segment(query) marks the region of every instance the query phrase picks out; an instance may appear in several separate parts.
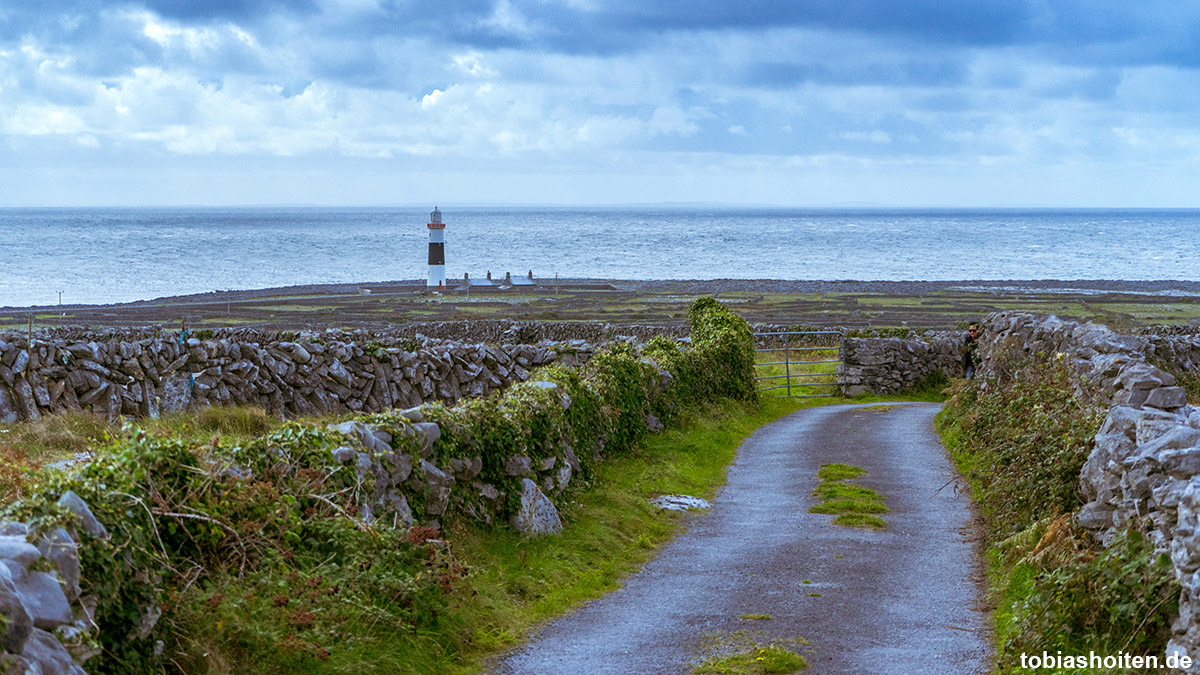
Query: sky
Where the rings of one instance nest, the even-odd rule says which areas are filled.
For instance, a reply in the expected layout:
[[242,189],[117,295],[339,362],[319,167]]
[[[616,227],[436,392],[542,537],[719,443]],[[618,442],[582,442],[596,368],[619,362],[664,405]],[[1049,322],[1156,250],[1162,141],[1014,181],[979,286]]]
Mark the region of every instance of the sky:
[[504,0],[132,0],[0,0],[0,206],[177,205],[597,204],[698,203],[798,206],[929,206],[1200,207],[1200,3],[1152,0]]

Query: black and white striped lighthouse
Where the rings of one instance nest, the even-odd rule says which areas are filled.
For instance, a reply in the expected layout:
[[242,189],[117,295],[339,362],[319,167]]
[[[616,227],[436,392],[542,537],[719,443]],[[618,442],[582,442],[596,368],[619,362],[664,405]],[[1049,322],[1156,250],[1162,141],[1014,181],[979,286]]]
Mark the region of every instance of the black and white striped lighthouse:
[[442,213],[435,207],[430,216],[430,221],[427,225],[429,232],[428,259],[428,276],[427,287],[436,288],[442,287],[445,282],[445,266],[444,233],[445,225],[442,221]]

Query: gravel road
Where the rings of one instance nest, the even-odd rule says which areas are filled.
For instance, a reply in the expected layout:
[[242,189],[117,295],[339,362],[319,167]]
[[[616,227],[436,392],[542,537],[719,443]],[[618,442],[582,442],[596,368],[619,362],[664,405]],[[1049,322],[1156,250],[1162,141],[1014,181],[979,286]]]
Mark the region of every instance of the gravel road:
[[[492,664],[491,672],[501,675],[533,673],[689,673],[693,665],[713,654],[714,645],[804,638],[809,644],[793,647],[811,664],[803,673],[987,673],[991,655],[986,612],[981,609],[982,569],[969,499],[953,490],[955,474],[931,426],[938,404],[907,404],[827,406],[803,410],[764,427],[744,442],[711,511],[695,515],[688,528],[620,589],[540,629],[528,642]],[[808,513],[820,464],[841,462],[865,468],[869,473],[856,481],[882,493],[890,510],[885,533],[832,526],[831,516]],[[771,620],[742,620],[746,614],[767,614]]]

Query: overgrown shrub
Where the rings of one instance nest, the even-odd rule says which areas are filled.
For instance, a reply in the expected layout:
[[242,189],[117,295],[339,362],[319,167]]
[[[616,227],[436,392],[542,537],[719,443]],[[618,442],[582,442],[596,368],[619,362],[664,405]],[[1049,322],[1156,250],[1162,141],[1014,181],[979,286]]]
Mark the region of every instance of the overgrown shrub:
[[1179,592],[1170,561],[1135,531],[1123,532],[1106,549],[1074,524],[1071,514],[1083,504],[1078,478],[1104,414],[1075,399],[1066,366],[1061,359],[1050,358],[1036,364],[1007,362],[1001,380],[994,378],[958,381],[937,423],[961,471],[967,476],[986,523],[991,550],[993,589],[999,606],[997,613],[998,662],[1003,673],[1018,665],[1020,653],[1106,653],[1161,654],[1169,638]]
[[1045,534],[1036,549],[1018,563],[1011,576],[1016,586],[1007,624],[999,626],[1000,664],[1007,669],[1019,665],[1019,654],[1061,651],[1065,654],[1087,654],[1090,649],[1102,653],[1162,654],[1171,635],[1171,620],[1176,614],[1180,589],[1167,554],[1154,551],[1154,546],[1135,530],[1123,531],[1107,548],[1099,549],[1082,530],[1067,524],[1058,536],[1071,542],[1070,555],[1048,556],[1041,555],[1052,543]]
[[[220,643],[221,651],[270,664],[272,672],[286,672],[292,663],[343,659],[343,672],[365,672],[352,656],[367,641],[389,641],[435,629],[452,586],[463,574],[436,531],[415,527],[406,532],[368,526],[356,517],[375,497],[376,484],[335,460],[332,451],[348,439],[322,426],[291,423],[279,427],[259,410],[202,410],[188,435],[128,428],[78,474],[50,474],[34,485],[20,485],[27,498],[6,507],[0,516],[29,522],[36,532],[77,524],[55,503],[67,489],[81,496],[112,535],[104,541],[80,534],[83,593],[99,600],[95,615],[101,653],[86,664],[91,673],[148,673],[200,663],[207,646],[193,640],[186,627]],[[548,368],[534,379],[554,383],[561,393],[531,381],[513,386],[501,396],[468,400],[452,408],[437,403],[421,407],[423,416],[439,425],[441,435],[432,450],[436,465],[445,466],[451,458],[482,458],[480,479],[505,492],[507,516],[519,498],[519,479],[506,475],[506,459],[519,454],[538,460],[572,450],[586,477],[591,461],[633,450],[647,431],[647,414],[671,412],[723,397],[755,401],[752,336],[746,323],[708,297],[695,303],[689,313],[693,327],[692,349],[659,343],[647,352],[663,360],[654,362],[628,345],[615,345],[594,356],[583,369]],[[359,418],[392,433],[392,451],[416,456],[420,448],[405,419],[393,412]],[[405,494],[418,521],[426,518],[424,496],[413,489]],[[472,506],[470,489],[459,492],[444,519]],[[238,445],[221,445],[220,434],[258,436]],[[210,441],[198,441],[197,430],[219,434]],[[404,670],[394,664],[379,664],[378,673]],[[158,606],[166,612],[157,624],[149,617]],[[572,404],[564,411],[558,393],[569,395]],[[660,366],[667,369],[671,386],[665,389]],[[270,620],[240,621],[248,613]]]
[[708,380],[707,397],[728,397],[736,400],[757,401],[758,397],[754,376],[755,355],[753,337],[750,327],[745,321],[710,297],[702,297],[693,303],[688,312],[688,318],[691,325],[691,340],[698,357],[720,366],[707,371]]
[[1002,386],[992,379],[959,381],[938,420],[961,468],[977,489],[977,500],[987,519],[992,542],[1024,529],[1045,516],[1074,511],[1083,503],[1079,485],[1079,473],[1092,447],[1094,437],[1103,419],[1103,412],[1087,407],[1073,396],[1065,363],[1057,359],[1038,368],[1024,369],[1025,377],[1016,378]]

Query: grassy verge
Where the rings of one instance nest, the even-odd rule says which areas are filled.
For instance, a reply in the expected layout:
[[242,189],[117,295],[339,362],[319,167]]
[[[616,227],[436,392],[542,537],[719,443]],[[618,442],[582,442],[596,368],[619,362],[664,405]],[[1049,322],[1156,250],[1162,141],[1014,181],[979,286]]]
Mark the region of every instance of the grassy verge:
[[[561,536],[528,540],[504,527],[486,527],[457,521],[441,534],[416,527],[410,532],[356,532],[348,521],[311,521],[294,556],[269,551],[255,570],[243,575],[235,567],[216,571],[192,585],[173,580],[164,605],[170,671],[189,673],[476,673],[488,657],[520,640],[533,626],[614,589],[686,523],[687,515],[658,510],[647,499],[658,494],[685,493],[710,499],[724,480],[726,469],[742,440],[758,427],[798,409],[828,401],[771,397],[758,406],[728,401],[685,413],[675,428],[646,439],[635,451],[596,464],[593,476],[570,496],[561,511],[567,526]],[[422,577],[436,579],[432,591]]]
[[1083,505],[1077,478],[1103,414],[1084,407],[1074,398],[1062,364],[1051,364],[1038,369],[1035,375],[1000,386],[993,380],[983,389],[974,381],[958,381],[937,423],[945,444],[964,477],[985,521],[990,598],[994,608],[997,672],[1020,672],[1020,654],[1087,654],[1091,651],[1101,654],[1163,655],[1179,591],[1168,561],[1135,531],[1124,532],[1106,548],[1075,524],[1071,513]]

